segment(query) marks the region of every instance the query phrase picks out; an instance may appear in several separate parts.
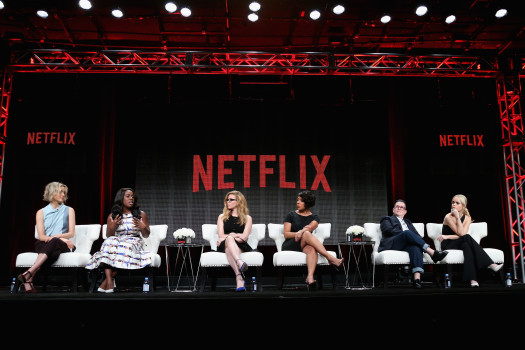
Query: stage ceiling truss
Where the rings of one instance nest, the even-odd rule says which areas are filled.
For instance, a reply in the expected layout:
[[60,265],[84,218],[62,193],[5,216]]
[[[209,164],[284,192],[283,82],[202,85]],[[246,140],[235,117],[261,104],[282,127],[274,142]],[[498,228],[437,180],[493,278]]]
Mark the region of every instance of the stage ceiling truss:
[[[91,51],[82,51],[55,49],[40,49],[12,52],[11,63],[4,69],[1,95],[0,132],[1,159],[0,164],[0,174],[3,174],[5,144],[7,139],[6,128],[13,73],[112,73],[135,74],[237,74],[266,75],[329,75],[441,77],[496,78],[502,134],[507,196],[508,233],[514,262],[514,277],[525,281],[523,258],[525,222],[525,198],[523,190],[525,171],[521,164],[525,147],[524,130],[520,103],[521,91],[519,78],[525,75],[525,58],[511,58],[513,68],[509,69],[509,60],[498,56],[431,55],[371,54],[344,54],[315,52],[297,53],[241,52],[111,50]],[[2,182],[0,176],[0,196]]]

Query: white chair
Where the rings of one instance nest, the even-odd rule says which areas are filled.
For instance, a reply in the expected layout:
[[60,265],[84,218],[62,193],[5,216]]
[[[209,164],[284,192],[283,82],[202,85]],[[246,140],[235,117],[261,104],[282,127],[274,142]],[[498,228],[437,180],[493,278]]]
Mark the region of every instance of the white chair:
[[[278,288],[282,290],[284,281],[285,269],[299,268],[304,269],[306,266],[306,254],[302,252],[292,251],[282,251],[282,245],[285,240],[284,235],[284,225],[270,223],[268,226],[269,237],[275,241],[277,252],[274,253],[273,258],[273,264],[276,268],[278,273]],[[331,228],[331,223],[320,223],[313,233],[315,237],[317,237],[322,244],[326,238],[330,238]],[[323,256],[318,254],[318,261],[316,271],[317,276],[316,280],[322,288],[322,279],[321,275],[325,267],[329,267],[329,261]],[[334,269],[332,269],[332,280],[333,286],[335,289],[335,278]],[[329,251],[327,252],[335,257],[337,257],[336,251]]]
[[[216,224],[202,224],[202,231],[203,239],[209,242],[211,251],[204,252],[200,257],[201,276],[200,291],[204,291],[205,286],[211,269],[223,270],[227,268],[231,274],[231,269],[225,253],[217,251],[218,232]],[[258,291],[263,291],[262,280],[262,268],[264,260],[263,254],[257,250],[259,242],[265,238],[266,224],[252,224],[252,229],[247,242],[253,250],[249,252],[242,252],[240,258],[247,264],[249,268],[255,267],[256,271],[256,277],[259,282],[258,287]],[[212,279],[212,290],[215,290],[217,273],[210,276]]]
[[[68,252],[60,254],[59,258],[49,267],[54,268],[67,269],[71,270],[72,282],[72,291],[78,292],[78,278],[80,273],[85,286],[87,290],[87,278],[84,268],[91,258],[91,249],[94,242],[100,237],[101,224],[90,224],[86,225],[75,225],[75,235],[71,239],[76,248],[74,252]],[[26,269],[34,265],[37,258],[38,254],[34,252],[25,252],[17,255],[15,266],[17,270]],[[44,291],[47,283],[47,275],[49,271],[42,270],[44,277]],[[35,239],[38,239],[38,233],[35,225]]]
[[[364,223],[364,235],[368,237],[375,242],[372,256],[372,260],[375,265],[381,265],[383,268],[383,287],[387,288],[389,280],[389,270],[390,266],[410,265],[410,260],[409,255],[406,251],[390,250],[386,250],[378,252],[379,245],[382,237],[382,234],[379,223]],[[416,229],[418,234],[423,238],[424,236],[424,223],[412,223]],[[423,253],[424,264],[433,264],[433,261],[427,253]]]
[[[464,258],[462,250],[456,249],[447,249],[448,253],[446,257],[437,264],[442,265],[447,265],[447,271],[451,277],[451,269],[453,265],[464,264]],[[472,222],[468,232],[477,243],[480,244],[481,239],[487,236],[488,232],[488,227],[486,222]],[[427,223],[426,226],[428,237],[432,239],[437,250],[441,250],[441,242],[436,238],[441,234],[443,225],[442,223]],[[504,252],[501,250],[493,248],[483,248],[489,256],[496,264],[500,264],[504,263]]]
[[[154,268],[160,268],[162,259],[158,253],[160,242],[166,238],[168,227],[166,224],[160,224],[158,225],[150,225],[150,235],[146,238],[141,235],[144,242],[144,250],[148,252],[148,254],[151,258],[151,264],[145,268],[150,282],[150,291],[156,291],[156,281]],[[90,291],[94,291],[96,283],[101,273],[100,269],[94,269],[93,272]],[[107,236],[106,232],[107,228],[107,224],[102,225],[102,238],[105,240]],[[133,270],[124,270],[130,272]]]

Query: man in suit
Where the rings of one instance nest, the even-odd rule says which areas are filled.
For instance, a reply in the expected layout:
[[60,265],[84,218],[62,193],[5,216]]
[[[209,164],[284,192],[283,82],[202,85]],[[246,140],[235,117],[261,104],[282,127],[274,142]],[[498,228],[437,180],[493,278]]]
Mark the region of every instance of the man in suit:
[[431,248],[420,236],[410,220],[404,218],[407,212],[406,201],[399,199],[394,203],[393,215],[382,217],[380,223],[380,228],[382,232],[382,238],[378,250],[380,252],[384,250],[398,250],[408,252],[412,269],[413,277],[413,286],[416,288],[421,288],[421,274],[424,273],[423,264],[423,252],[427,252],[432,258],[433,262],[438,262],[444,258],[448,253],[447,251],[438,251]]

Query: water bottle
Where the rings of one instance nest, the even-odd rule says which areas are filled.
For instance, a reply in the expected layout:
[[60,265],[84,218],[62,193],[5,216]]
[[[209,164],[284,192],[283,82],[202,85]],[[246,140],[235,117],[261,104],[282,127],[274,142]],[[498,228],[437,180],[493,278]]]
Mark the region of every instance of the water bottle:
[[512,287],[512,281],[510,273],[507,273],[506,276],[505,287],[509,288]]
[[253,286],[252,290],[253,292],[257,291],[257,283],[256,278],[254,275],[252,278],[252,288]]
[[448,273],[446,274],[445,275],[445,288],[451,288],[451,281]]
[[143,293],[149,293],[150,291],[150,289],[149,278],[147,277],[146,276],[143,284]]
[[10,288],[10,293],[15,293],[16,291],[15,292],[16,284],[16,278],[13,278]]

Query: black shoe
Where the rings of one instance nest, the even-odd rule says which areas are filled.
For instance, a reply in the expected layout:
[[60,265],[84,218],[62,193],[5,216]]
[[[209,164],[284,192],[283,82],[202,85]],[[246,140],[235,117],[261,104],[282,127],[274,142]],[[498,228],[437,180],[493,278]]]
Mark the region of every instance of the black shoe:
[[435,250],[433,255],[432,256],[432,260],[436,263],[440,261],[445,258],[448,253],[448,251],[439,251]]
[[415,279],[413,282],[413,287],[417,289],[421,289],[422,288],[422,284],[420,279]]

